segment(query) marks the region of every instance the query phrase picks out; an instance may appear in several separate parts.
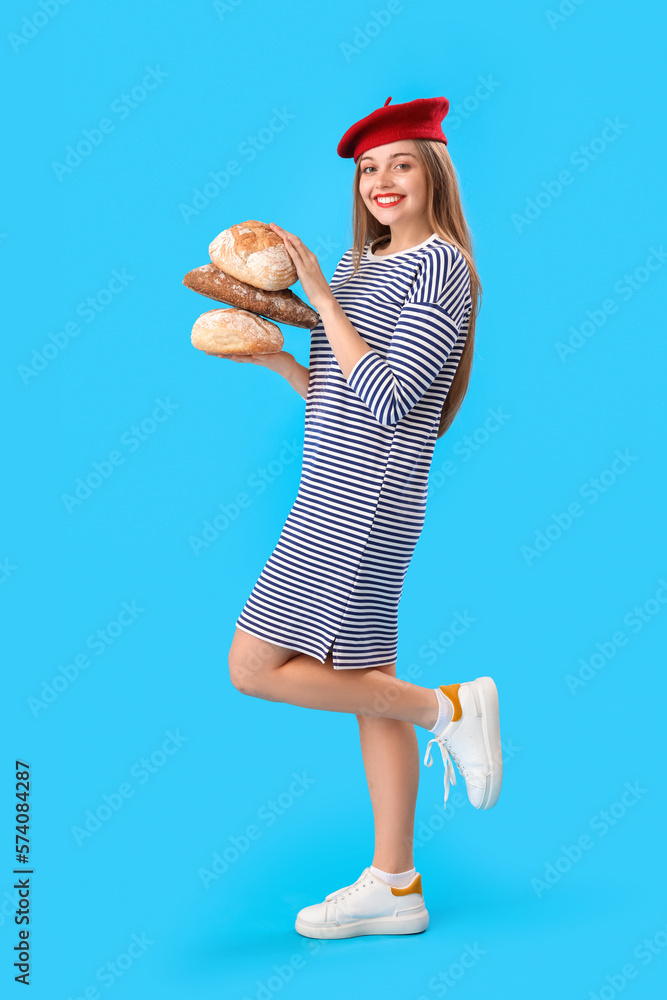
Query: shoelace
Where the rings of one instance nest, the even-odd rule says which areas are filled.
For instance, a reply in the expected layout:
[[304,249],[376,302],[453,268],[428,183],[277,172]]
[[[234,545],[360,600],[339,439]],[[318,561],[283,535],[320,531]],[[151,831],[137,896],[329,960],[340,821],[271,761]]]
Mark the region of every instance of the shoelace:
[[432,765],[433,761],[431,754],[431,744],[436,743],[440,748],[445,768],[444,773],[444,807],[446,808],[450,785],[450,781],[456,785],[456,777],[450,754],[450,752],[463,774],[465,770],[461,765],[454,751],[449,746],[446,738],[433,737],[428,743],[424,760],[424,764],[429,767]]
[[[447,737],[433,737],[428,743],[426,753],[424,760],[424,764],[430,767],[433,762],[430,749],[432,743],[437,743],[440,748],[445,766],[444,783],[445,793],[444,797],[445,809],[449,792],[449,784],[450,780],[455,784],[457,783],[454,769],[451,758],[453,758],[467,783],[480,787],[484,787],[483,783],[480,785],[479,781],[475,781],[460,760],[458,756],[449,743]],[[431,760],[427,760],[430,756]]]
[[360,888],[365,886],[367,882],[372,885],[375,880],[365,871],[356,881],[349,886],[344,887],[336,892],[332,899],[331,899],[326,902],[334,902],[346,895],[351,895]]

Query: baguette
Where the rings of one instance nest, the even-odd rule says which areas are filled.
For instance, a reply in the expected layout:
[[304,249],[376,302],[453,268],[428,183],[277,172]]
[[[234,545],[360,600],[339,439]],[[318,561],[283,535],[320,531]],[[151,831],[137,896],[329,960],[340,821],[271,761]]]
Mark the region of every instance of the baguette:
[[316,326],[319,320],[318,313],[288,289],[269,291],[263,290],[231,276],[212,264],[208,264],[191,270],[183,279],[183,285],[210,298],[266,317],[271,320],[293,326],[310,329]]
[[209,310],[200,315],[192,328],[191,341],[194,347],[209,354],[222,355],[240,354],[244,355],[276,353],[282,350],[284,341],[279,327],[254,313],[240,309],[231,308]]

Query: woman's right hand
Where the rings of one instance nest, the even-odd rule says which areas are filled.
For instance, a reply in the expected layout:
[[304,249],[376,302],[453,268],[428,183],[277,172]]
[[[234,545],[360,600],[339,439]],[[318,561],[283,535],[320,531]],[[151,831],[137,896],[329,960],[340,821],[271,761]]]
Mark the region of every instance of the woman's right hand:
[[295,360],[293,354],[283,351],[263,354],[252,354],[244,355],[240,354],[226,355],[212,355],[220,358],[224,358],[242,363],[253,363],[273,370],[286,377]]

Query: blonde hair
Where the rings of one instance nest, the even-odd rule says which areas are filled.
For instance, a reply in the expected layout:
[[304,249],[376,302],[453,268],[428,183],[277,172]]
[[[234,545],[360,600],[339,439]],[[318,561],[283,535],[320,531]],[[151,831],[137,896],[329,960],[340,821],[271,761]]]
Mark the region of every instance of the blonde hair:
[[[472,305],[465,345],[441,412],[437,438],[441,437],[450,426],[462,403],[468,387],[472,365],[476,319],[481,303],[482,288],[474,261],[471,235],[463,213],[457,175],[445,143],[426,139],[414,139],[417,155],[426,171],[427,181],[427,219],[432,231],[461,251],[468,265]],[[369,212],[359,192],[359,181],[361,174],[361,162],[357,161],[353,185],[353,245],[352,249],[353,269],[350,278],[358,271],[364,247],[367,241],[390,235],[390,227],[382,224]]]

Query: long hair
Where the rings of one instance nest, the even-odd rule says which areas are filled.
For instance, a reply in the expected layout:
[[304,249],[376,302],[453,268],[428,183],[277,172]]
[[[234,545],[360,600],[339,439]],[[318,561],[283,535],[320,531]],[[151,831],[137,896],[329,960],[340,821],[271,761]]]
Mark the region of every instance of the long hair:
[[[472,365],[476,319],[481,303],[482,290],[473,255],[472,237],[463,213],[457,175],[445,143],[423,139],[414,139],[417,155],[426,171],[427,181],[427,219],[432,231],[458,248],[465,258],[469,272],[472,307],[468,321],[468,330],[463,351],[442,408],[437,435],[439,439],[450,426],[462,403],[468,387]],[[359,192],[361,165],[358,160],[355,171],[353,186],[353,270],[350,278],[358,271],[364,247],[367,241],[390,235],[390,227],[382,224],[369,212]]]

